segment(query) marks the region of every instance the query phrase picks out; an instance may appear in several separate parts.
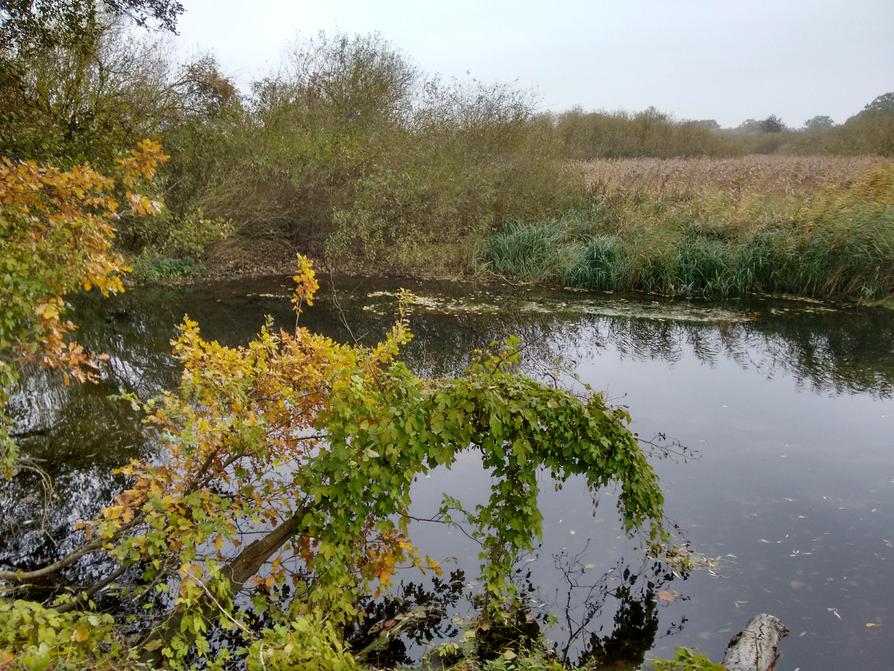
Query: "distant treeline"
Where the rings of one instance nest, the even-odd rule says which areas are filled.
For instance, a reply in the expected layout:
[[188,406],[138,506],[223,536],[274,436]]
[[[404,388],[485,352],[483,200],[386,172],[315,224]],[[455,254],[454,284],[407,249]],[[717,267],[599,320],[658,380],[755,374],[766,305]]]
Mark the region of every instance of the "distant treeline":
[[735,129],[722,129],[715,120],[678,120],[653,108],[638,113],[616,112],[588,112],[578,109],[547,117],[560,138],[561,150],[565,156],[576,159],[653,157],[664,158],[701,156],[728,157],[750,154],[830,155],[894,155],[894,93],[887,93],[879,96],[842,124],[836,125],[829,116],[817,116],[807,120],[802,128],[789,128],[774,114],[762,120],[748,119]]
[[884,94],[841,126],[818,116],[803,130],[789,130],[775,117],[724,130],[711,121],[678,121],[653,109],[633,114],[572,111],[557,115],[540,113],[532,96],[509,86],[446,80],[420,72],[404,54],[378,36],[321,36],[291,46],[280,69],[241,90],[210,55],[182,65],[173,61],[168,43],[141,37],[118,19],[95,15],[50,39],[30,39],[34,32],[7,33],[0,42],[0,155],[68,166],[87,162],[103,171],[124,151],[147,136],[161,141],[170,158],[162,173],[166,215],[149,223],[121,219],[119,242],[146,277],[188,274],[202,262],[220,269],[244,270],[291,258],[297,248],[343,269],[438,273],[467,272],[488,259],[492,235],[508,222],[542,221],[589,206],[595,197],[578,160],[632,157],[733,157],[751,153],[894,154],[894,94]]

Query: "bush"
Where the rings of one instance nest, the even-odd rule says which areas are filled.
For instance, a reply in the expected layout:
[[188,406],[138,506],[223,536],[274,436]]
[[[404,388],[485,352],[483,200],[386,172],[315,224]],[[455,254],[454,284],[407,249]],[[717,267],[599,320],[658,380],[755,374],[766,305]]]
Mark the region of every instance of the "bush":
[[136,258],[133,264],[133,275],[138,281],[159,282],[186,278],[198,275],[204,270],[204,266],[190,257],[180,257],[176,258],[160,256],[152,252],[145,252]]
[[561,142],[563,154],[569,158],[578,159],[644,157],[735,156],[742,155],[745,151],[743,144],[736,138],[720,133],[713,125],[695,121],[678,121],[652,107],[634,114],[623,112],[586,112],[577,108],[559,115],[554,125]]
[[[189,161],[174,159],[171,167],[192,175],[201,166],[210,166],[191,195],[178,195],[171,207],[176,213],[194,208],[236,222],[236,233],[246,240],[278,237],[328,259],[334,267],[385,267],[395,270],[459,270],[476,260],[467,251],[507,219],[541,217],[558,212],[581,200],[584,189],[580,174],[559,162],[558,146],[550,128],[535,117],[530,96],[506,86],[450,83],[423,77],[405,56],[379,37],[320,36],[292,50],[289,67],[279,76],[257,82],[243,112],[181,126],[174,136],[188,145]],[[213,140],[205,155],[196,154],[194,137],[206,137],[206,124],[222,129],[222,161]]]

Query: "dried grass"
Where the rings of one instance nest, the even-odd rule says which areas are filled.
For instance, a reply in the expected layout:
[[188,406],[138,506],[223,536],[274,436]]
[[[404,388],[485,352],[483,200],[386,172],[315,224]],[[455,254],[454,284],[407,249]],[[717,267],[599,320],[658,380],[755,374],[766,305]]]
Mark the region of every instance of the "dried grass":
[[827,187],[847,187],[869,168],[881,164],[892,164],[892,159],[872,156],[854,157],[749,155],[741,158],[635,159],[604,159],[574,162],[585,177],[587,184],[591,189],[611,192],[619,190],[644,190],[654,193],[689,193],[707,190],[720,190],[730,193],[741,193],[789,195],[815,191]]

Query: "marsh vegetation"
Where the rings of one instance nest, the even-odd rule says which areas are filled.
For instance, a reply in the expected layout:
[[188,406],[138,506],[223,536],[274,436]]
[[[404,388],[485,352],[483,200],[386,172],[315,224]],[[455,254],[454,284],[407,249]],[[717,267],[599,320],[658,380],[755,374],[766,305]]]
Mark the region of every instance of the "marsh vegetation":
[[892,286],[890,165],[893,110],[891,94],[881,95],[841,126],[812,119],[806,128],[793,131],[774,118],[727,130],[707,121],[679,121],[652,109],[637,114],[589,112],[542,113],[534,96],[513,86],[443,79],[419,70],[405,53],[378,36],[323,35],[288,46],[281,67],[241,90],[210,55],[179,65],[168,56],[162,39],[135,36],[119,18],[98,16],[80,32],[48,43],[8,43],[2,57],[0,152],[10,158],[49,161],[64,168],[85,161],[101,170],[113,165],[116,156],[146,136],[159,140],[171,158],[159,173],[165,213],[149,222],[124,217],[119,224],[118,245],[143,279],[154,281],[199,275],[285,270],[298,250],[339,271],[429,276],[502,276],[602,289],[627,289],[661,293],[740,295],[750,292],[783,292],[857,300],[885,298]]
[[[496,671],[551,668],[717,668],[701,653],[669,647],[692,642],[691,621],[714,659],[749,602],[800,624],[811,645],[792,643],[797,660],[831,659],[857,637],[866,666],[891,656],[890,646],[868,637],[891,616],[890,599],[873,587],[884,580],[884,510],[890,508],[891,314],[865,304],[891,302],[894,285],[894,93],[880,95],[842,125],[817,115],[795,131],[774,116],[725,130],[712,120],[677,120],[658,111],[544,113],[530,93],[512,86],[431,76],[381,36],[320,35],[288,46],[282,67],[240,88],[211,55],[175,63],[154,27],[171,31],[184,7],[172,0],[5,2],[0,12],[0,496],[0,668],[358,669],[400,665]],[[836,596],[826,610],[843,629],[815,624],[819,592]],[[656,381],[682,366],[692,399]],[[504,282],[499,286],[425,284],[432,276]],[[775,460],[791,458],[813,474],[809,483]],[[712,467],[698,472],[696,443],[708,445]],[[739,555],[756,564],[757,579],[734,567]],[[768,601],[769,586],[805,591]],[[853,535],[876,549],[852,557]],[[737,585],[699,582],[734,574]],[[848,541],[823,539],[846,525]],[[390,281],[417,285],[417,297]],[[96,289],[108,303],[78,295]],[[241,277],[275,271],[292,276]]]

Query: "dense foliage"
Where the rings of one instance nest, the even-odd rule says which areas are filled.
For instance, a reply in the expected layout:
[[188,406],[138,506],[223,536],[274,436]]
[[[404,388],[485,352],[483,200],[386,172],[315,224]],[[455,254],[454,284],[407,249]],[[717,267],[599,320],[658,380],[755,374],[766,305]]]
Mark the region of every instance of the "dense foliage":
[[[500,620],[512,607],[515,591],[511,578],[513,559],[540,534],[537,472],[545,467],[558,481],[580,474],[594,490],[614,481],[621,484],[618,506],[628,532],[646,525],[653,539],[660,531],[662,497],[654,474],[627,425],[627,412],[607,406],[600,396],[578,397],[516,374],[517,342],[474,355],[463,377],[428,380],[415,376],[396,356],[410,337],[404,296],[398,322],[377,346],[343,345],[302,328],[276,332],[269,322],[247,346],[228,347],[202,339],[196,323],[186,319],[173,349],[184,368],[179,388],[145,404],[147,424],[158,436],[158,457],[121,466],[131,484],[93,521],[82,522],[84,545],[50,565],[29,571],[0,571],[0,579],[14,585],[64,573],[87,555],[107,554],[107,573],[92,586],[65,588],[51,604],[4,600],[0,640],[4,662],[25,666],[86,666],[102,668],[146,662],[182,666],[197,660],[216,668],[241,655],[250,668],[326,668],[352,668],[354,663],[338,633],[357,613],[355,604],[362,595],[387,588],[397,568],[406,563],[437,572],[438,564],[421,556],[406,536],[411,483],[432,468],[451,465],[461,450],[476,449],[493,476],[490,500],[468,515],[480,542],[486,618]],[[97,227],[94,252],[78,267],[65,255],[34,260],[39,287],[13,285],[9,295],[37,317],[35,326],[14,336],[38,350],[59,351],[56,341],[73,328],[31,296],[51,292],[54,307],[74,287],[50,282],[60,276],[108,291],[120,290],[120,264],[106,256],[113,231],[106,220],[116,205],[105,194],[112,182],[90,171],[72,186],[75,206],[98,208],[98,214],[54,200],[47,206],[28,177],[61,194],[79,173],[62,173],[30,164],[17,164],[25,179],[7,178],[5,219],[28,218],[32,226],[59,224],[62,230]],[[92,595],[119,582],[118,599],[150,609],[134,638],[135,620],[124,607],[119,615],[92,613]],[[145,142],[137,153],[120,161],[126,189],[150,177],[161,156],[157,146]],[[297,316],[312,301],[318,285],[308,261],[299,256],[293,304]],[[249,584],[262,588],[253,601],[254,611],[273,613],[273,622],[259,631],[249,630],[238,594]],[[210,631],[238,629],[246,643],[239,650],[211,649]],[[138,212],[158,209],[143,196],[130,191],[127,198]],[[293,596],[285,603],[264,597],[288,581]],[[70,357],[78,367],[86,362],[81,349]],[[247,532],[257,539],[244,545]]]
[[[532,100],[508,87],[443,82],[421,75],[405,56],[378,37],[320,37],[289,52],[288,65],[276,76],[256,82],[249,97],[234,100],[216,116],[192,117],[174,130],[167,145],[174,157],[170,169],[179,184],[193,186],[170,193],[167,202],[178,213],[202,212],[204,216],[234,221],[237,239],[216,249],[218,265],[250,260],[253,245],[277,239],[327,259],[341,267],[404,270],[428,266],[443,272],[471,265],[475,247],[498,222],[510,217],[536,217],[558,212],[579,200],[582,181],[558,161],[557,147],[548,131],[534,123]],[[200,168],[201,182],[193,181]]]
[[586,112],[580,109],[574,109],[558,115],[555,120],[555,131],[561,143],[563,155],[572,159],[651,157],[665,158],[695,156],[738,156],[746,153],[745,145],[721,133],[718,124],[712,121],[678,121],[654,108],[649,108],[633,115],[625,112]]
[[735,128],[724,129],[714,120],[678,120],[653,108],[632,114],[624,112],[586,112],[578,108],[559,114],[553,121],[565,157],[577,159],[654,157],[661,158],[688,157],[732,157],[750,154],[817,155],[894,155],[894,107],[890,103],[892,93],[879,96],[842,124],[836,124],[829,116],[819,115],[805,121],[802,128],[790,128],[774,114],[762,120],[748,119]]
[[102,15],[125,16],[141,26],[153,25],[174,32],[178,17],[183,11],[183,5],[176,0],[5,0],[0,5],[0,49],[11,51],[24,51],[63,44],[76,46],[83,36],[93,28]]
[[161,206],[147,195],[145,188],[159,164],[167,158],[156,143],[146,141],[116,163],[117,182],[84,165],[65,171],[31,162],[19,162],[0,157],[0,303],[3,307],[0,316],[0,444],[3,470],[8,472],[16,466],[17,455],[10,433],[10,420],[2,412],[22,362],[36,361],[42,366],[60,370],[68,382],[70,376],[81,382],[93,379],[100,360],[69,337],[76,326],[65,316],[67,294],[94,287],[105,295],[123,290],[120,276],[126,268],[121,257],[112,250],[116,220],[126,213],[137,218],[157,213]]
[[716,122],[676,120],[651,108],[637,114],[571,111],[556,116],[537,112],[534,98],[509,86],[440,80],[419,71],[407,56],[378,36],[321,36],[292,46],[281,69],[240,91],[209,55],[176,65],[162,42],[136,36],[121,18],[138,4],[146,21],[176,16],[176,3],[106,3],[110,9],[98,12],[92,3],[68,3],[79,10],[92,7],[71,40],[38,41],[29,49],[7,48],[0,59],[0,152],[13,158],[43,160],[69,168],[86,160],[102,171],[111,169],[120,151],[147,136],[159,139],[172,157],[161,173],[168,211],[151,222],[122,222],[117,243],[143,280],[184,277],[207,268],[220,272],[285,269],[297,248],[343,270],[451,275],[479,271],[494,233],[509,222],[536,222],[586,207],[595,195],[587,191],[580,161],[594,158],[736,156],[752,153],[890,154],[892,112],[883,95],[841,126],[817,116],[802,130],[789,130],[777,117],[747,122],[737,129],[721,129]]

